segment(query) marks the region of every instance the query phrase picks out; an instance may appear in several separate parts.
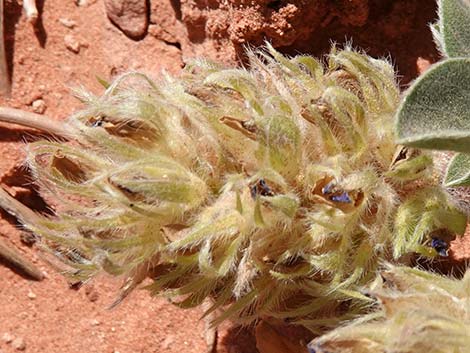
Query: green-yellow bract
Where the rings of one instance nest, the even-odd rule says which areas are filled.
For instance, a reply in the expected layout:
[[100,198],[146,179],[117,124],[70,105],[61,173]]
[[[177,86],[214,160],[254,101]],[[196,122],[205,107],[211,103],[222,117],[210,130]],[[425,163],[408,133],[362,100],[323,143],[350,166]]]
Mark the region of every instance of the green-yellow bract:
[[320,353],[325,352],[358,353],[383,353],[387,352],[408,353],[441,353],[448,352],[463,353],[469,351],[470,343],[470,270],[462,279],[450,278],[425,271],[405,267],[389,266],[382,275],[386,280],[385,284],[380,277],[374,284],[370,294],[376,297],[380,303],[380,310],[371,315],[362,317],[356,321],[335,330],[315,340],[311,344],[312,351]]
[[375,278],[377,269],[383,260],[400,259],[413,252],[432,257],[438,254],[430,245],[433,232],[446,229],[450,236],[463,232],[467,218],[453,204],[433,175],[431,155],[394,144],[393,119],[399,100],[399,91],[391,65],[387,61],[374,59],[348,48],[341,50],[333,49],[325,64],[309,56],[284,57],[267,44],[267,49],[249,53],[249,68],[228,68],[203,60],[193,62],[176,78],[167,75],[155,83],[143,74],[129,73],[116,79],[100,98],[80,91],[85,108],[68,120],[70,143],[39,142],[28,145],[28,162],[44,194],[53,194],[59,203],[55,215],[33,223],[23,220],[27,228],[44,238],[43,246],[58,256],[68,267],[70,276],[84,281],[101,271],[127,278],[120,300],[147,277],[154,279],[148,288],[153,294],[166,296],[182,308],[197,306],[209,296],[214,303],[208,313],[220,308],[225,309],[214,323],[230,317],[246,324],[263,317],[275,317],[302,324],[313,330],[333,326],[364,311],[371,301],[356,289]]

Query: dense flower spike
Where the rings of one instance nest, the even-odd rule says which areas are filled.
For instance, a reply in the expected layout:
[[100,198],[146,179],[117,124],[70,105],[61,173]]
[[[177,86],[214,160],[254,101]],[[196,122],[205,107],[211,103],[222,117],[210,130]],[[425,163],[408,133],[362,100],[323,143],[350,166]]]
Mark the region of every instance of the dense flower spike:
[[33,224],[24,219],[26,226],[49,241],[50,249],[72,268],[71,274],[82,281],[102,270],[114,275],[124,275],[128,278],[119,301],[148,275],[155,280],[149,287],[152,293],[168,296],[180,307],[196,306],[209,296],[215,302],[209,313],[222,306],[226,309],[216,323],[230,316],[246,324],[264,315],[298,322],[311,328],[334,326],[339,320],[353,317],[371,302],[355,289],[366,284],[372,279],[381,260],[416,252],[429,256],[445,255],[445,249],[432,247],[436,232],[448,228],[441,244],[463,230],[466,220],[432,177],[432,156],[394,145],[393,118],[400,96],[391,65],[346,48],[341,51],[333,49],[325,65],[310,56],[284,57],[268,45],[266,50],[249,53],[249,69],[228,69],[207,61],[197,61],[187,67],[179,78],[166,76],[156,84],[142,74],[132,73],[121,76],[99,97],[79,92],[87,108],[70,118],[68,130],[74,137],[72,143],[40,142],[29,145],[29,163],[44,192],[51,193],[60,200],[56,215]]
[[428,272],[404,267],[396,267],[390,266],[383,274],[385,284],[379,279],[371,293],[380,303],[380,311],[364,317],[353,323],[335,330],[313,341],[310,345],[310,352],[321,353],[325,352],[334,353],[383,353],[387,352],[412,353],[468,352],[470,345],[470,271],[467,272],[463,279],[448,278]]

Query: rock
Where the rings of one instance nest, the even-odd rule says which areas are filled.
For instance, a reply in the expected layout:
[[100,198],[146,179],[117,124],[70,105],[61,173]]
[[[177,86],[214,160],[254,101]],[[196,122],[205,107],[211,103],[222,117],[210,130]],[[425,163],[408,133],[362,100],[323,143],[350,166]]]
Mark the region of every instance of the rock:
[[99,326],[101,323],[99,320],[95,319],[94,318],[91,322],[91,325],[94,326]]
[[108,18],[125,34],[132,39],[139,39],[146,35],[148,25],[148,6],[146,0],[105,0],[105,7]]
[[166,29],[162,28],[162,26],[153,24],[150,24],[148,28],[148,33],[154,37],[165,42],[170,45],[173,45],[177,47],[180,46],[179,41],[180,40]]
[[369,0],[341,0],[336,2],[336,6],[338,6],[338,14],[339,20],[343,26],[356,26],[360,27],[366,24],[369,16]]
[[16,338],[12,343],[12,347],[16,350],[20,351],[24,351],[26,348],[26,344],[23,338]]
[[69,34],[64,36],[64,41],[66,48],[76,54],[78,54],[80,50],[80,42],[73,36]]
[[59,21],[59,23],[63,25],[63,26],[67,28],[72,29],[76,26],[76,22],[70,19],[66,18],[60,18]]
[[12,342],[14,339],[14,337],[9,333],[4,333],[2,336],[2,341],[3,341],[8,344]]
[[37,296],[34,292],[30,291],[29,291],[27,295],[29,299],[33,300],[37,298]]
[[47,107],[47,106],[44,100],[42,99],[37,99],[33,101],[31,105],[34,112],[38,114],[42,114],[46,111]]

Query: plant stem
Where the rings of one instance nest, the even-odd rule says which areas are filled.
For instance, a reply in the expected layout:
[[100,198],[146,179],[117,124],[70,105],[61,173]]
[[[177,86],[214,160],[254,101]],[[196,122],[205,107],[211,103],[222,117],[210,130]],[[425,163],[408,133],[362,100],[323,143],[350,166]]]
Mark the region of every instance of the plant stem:
[[[21,254],[14,250],[1,239],[0,240],[0,260],[4,260],[9,265],[32,278],[36,280],[42,280],[44,277],[41,271],[38,270],[34,265]],[[32,210],[25,206],[14,198],[1,187],[0,188],[0,208],[3,208],[7,212],[22,221],[28,220],[26,221],[33,223],[37,220],[38,216]]]
[[[4,259],[9,265],[26,274],[32,278],[38,280],[42,280],[44,276],[30,261],[24,258],[21,254],[14,250],[8,245],[0,239],[0,259]],[[25,206],[14,198],[1,187],[0,188],[0,208],[3,208],[4,210],[22,221],[28,220],[28,222],[34,223],[38,217],[32,210]]]
[[41,115],[16,109],[12,108],[0,107],[0,121],[5,122],[12,123],[40,130],[56,136],[65,137],[68,135],[66,130],[61,123],[57,122],[46,116]]
[[34,211],[24,205],[9,194],[4,188],[0,186],[0,207],[10,214],[17,218],[22,222],[26,221],[29,223],[36,223],[38,217]]
[[43,273],[33,264],[22,255],[18,251],[14,250],[1,239],[0,240],[0,259],[5,261],[9,266],[13,267],[19,271],[34,279],[39,281],[45,278],[44,277]]
[[5,49],[4,26],[4,0],[0,0],[0,94],[6,96],[10,96],[11,90],[11,85],[9,76]]

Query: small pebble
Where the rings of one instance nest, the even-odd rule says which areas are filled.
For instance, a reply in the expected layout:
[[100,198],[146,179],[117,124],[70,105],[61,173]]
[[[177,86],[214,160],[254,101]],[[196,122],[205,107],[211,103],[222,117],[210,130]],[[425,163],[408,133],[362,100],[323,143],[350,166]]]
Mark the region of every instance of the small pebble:
[[416,62],[416,65],[418,73],[419,74],[421,75],[422,74],[432,65],[430,61],[419,56]]
[[26,348],[26,344],[23,338],[16,338],[12,343],[12,347],[16,350],[20,351],[24,351]]
[[14,338],[10,333],[4,333],[2,336],[2,341],[3,341],[8,344],[12,342]]
[[94,318],[91,322],[91,325],[94,326],[99,326],[101,324],[99,320],[95,319]]
[[39,114],[43,114],[46,111],[47,107],[46,103],[45,102],[43,99],[37,99],[33,101],[31,105],[34,112]]
[[28,246],[31,246],[36,243],[37,239],[37,238],[34,234],[24,231],[20,233],[20,239],[22,243]]
[[98,292],[96,290],[92,285],[89,285],[85,287],[85,293],[89,301],[94,302],[95,302],[98,300],[99,296]]
[[64,41],[66,48],[76,54],[78,54],[80,51],[80,42],[73,36],[69,34],[64,36]]
[[29,291],[27,295],[29,299],[33,300],[37,298],[37,296],[34,292],[30,291]]
[[27,319],[29,315],[28,316],[28,312],[22,311],[24,312],[20,312],[18,315],[18,319],[19,318],[23,320]]
[[76,26],[76,22],[70,19],[66,18],[60,18],[59,21],[63,26],[67,28],[72,29]]
[[175,337],[172,335],[167,335],[167,336],[164,340],[161,345],[164,350],[167,350],[173,345],[175,341]]

